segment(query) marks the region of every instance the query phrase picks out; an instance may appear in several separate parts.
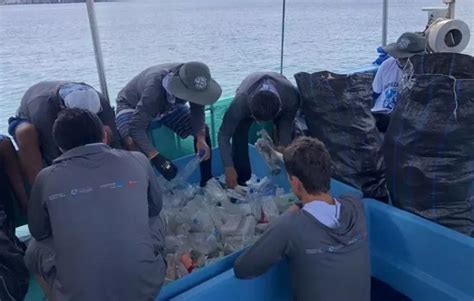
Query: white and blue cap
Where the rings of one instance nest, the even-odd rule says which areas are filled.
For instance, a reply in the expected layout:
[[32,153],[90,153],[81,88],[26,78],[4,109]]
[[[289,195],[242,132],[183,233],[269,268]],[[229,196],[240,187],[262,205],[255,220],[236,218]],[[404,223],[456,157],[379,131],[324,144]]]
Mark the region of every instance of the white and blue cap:
[[102,109],[99,95],[97,91],[91,87],[85,84],[79,83],[70,83],[62,86],[59,90],[59,96],[63,99],[65,107],[70,108],[78,108],[87,110],[95,114],[99,113]]

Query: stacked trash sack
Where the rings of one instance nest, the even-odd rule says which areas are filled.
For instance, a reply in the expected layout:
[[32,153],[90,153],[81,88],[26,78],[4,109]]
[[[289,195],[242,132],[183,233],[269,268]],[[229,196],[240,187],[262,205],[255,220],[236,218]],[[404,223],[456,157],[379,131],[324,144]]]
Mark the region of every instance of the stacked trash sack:
[[[255,242],[273,220],[288,208],[297,199],[291,194],[285,194],[283,188],[273,184],[268,177],[260,179],[253,175],[245,187],[239,186],[232,190],[224,188],[223,179],[211,179],[203,189],[197,185],[192,185],[184,181],[182,176],[171,182],[162,181],[163,193],[163,208],[161,214],[166,225],[165,252],[168,265],[166,278],[168,282],[183,277],[198,268],[215,261],[224,256],[241,249]],[[184,167],[183,173],[188,168]],[[188,166],[193,165],[191,161]]]

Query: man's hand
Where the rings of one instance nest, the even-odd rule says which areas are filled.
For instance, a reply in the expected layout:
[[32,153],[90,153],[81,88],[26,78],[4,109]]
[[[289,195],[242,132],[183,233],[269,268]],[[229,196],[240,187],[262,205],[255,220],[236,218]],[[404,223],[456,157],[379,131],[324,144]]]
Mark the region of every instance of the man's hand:
[[210,148],[206,142],[204,136],[199,136],[198,135],[196,144],[197,152],[198,154],[203,153],[204,153],[204,157],[203,155],[202,160],[203,161],[209,160],[210,156]]
[[232,189],[236,187],[238,185],[237,178],[238,178],[237,173],[234,167],[230,166],[232,167],[226,167],[225,170],[225,178],[227,187]]
[[163,176],[165,179],[169,181],[175,178],[178,170],[175,164],[160,154],[156,154],[150,159],[152,163]]

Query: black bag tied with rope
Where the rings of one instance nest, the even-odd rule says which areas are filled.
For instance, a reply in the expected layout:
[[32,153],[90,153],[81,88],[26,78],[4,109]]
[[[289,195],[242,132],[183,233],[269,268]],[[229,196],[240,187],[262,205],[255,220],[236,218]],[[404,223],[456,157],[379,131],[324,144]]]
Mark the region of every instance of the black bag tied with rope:
[[473,219],[474,209],[474,58],[467,55],[447,53],[438,53],[429,55],[412,57],[409,61],[403,79],[398,104],[392,115],[389,127],[384,142],[384,151],[387,168],[387,182],[393,202],[397,206],[470,236],[474,236],[474,223]]
[[334,168],[334,178],[361,189],[364,196],[386,201],[387,197],[385,178],[385,169],[382,151],[382,138],[376,127],[376,122],[370,110],[373,104],[372,89],[373,73],[357,73],[349,75],[342,75],[323,71],[311,74],[303,72],[294,75],[302,98],[302,110],[305,114],[310,136],[316,137],[324,143],[330,152]]

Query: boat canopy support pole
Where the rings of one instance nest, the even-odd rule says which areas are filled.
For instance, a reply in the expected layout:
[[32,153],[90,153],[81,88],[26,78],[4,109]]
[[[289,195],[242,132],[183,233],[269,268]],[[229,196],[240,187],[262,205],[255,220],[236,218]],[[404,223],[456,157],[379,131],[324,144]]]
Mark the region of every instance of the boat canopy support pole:
[[443,0],[444,3],[448,5],[448,13],[447,18],[452,19],[454,19],[455,7],[455,0]]
[[86,2],[90,27],[94,49],[95,56],[98,73],[101,89],[102,93],[106,98],[110,103],[106,79],[103,59],[98,29],[96,16],[95,11],[94,0],[87,0]]
[[286,4],[286,0],[283,0],[282,13],[282,22],[281,41],[281,48],[280,67],[280,74],[283,74],[283,68],[284,50],[284,44],[285,26],[285,20]]
[[382,33],[382,46],[386,46],[387,44],[387,36],[388,18],[388,0],[383,0],[383,8]]

